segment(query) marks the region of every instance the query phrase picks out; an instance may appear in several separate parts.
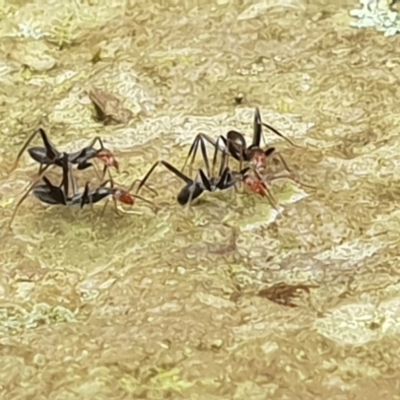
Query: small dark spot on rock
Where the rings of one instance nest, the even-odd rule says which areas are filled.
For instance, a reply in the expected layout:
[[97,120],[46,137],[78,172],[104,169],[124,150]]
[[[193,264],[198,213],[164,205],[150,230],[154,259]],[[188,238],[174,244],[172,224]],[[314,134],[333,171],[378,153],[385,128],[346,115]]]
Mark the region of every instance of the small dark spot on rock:
[[242,104],[244,99],[244,95],[241,93],[234,95],[235,104],[236,103],[238,105]]

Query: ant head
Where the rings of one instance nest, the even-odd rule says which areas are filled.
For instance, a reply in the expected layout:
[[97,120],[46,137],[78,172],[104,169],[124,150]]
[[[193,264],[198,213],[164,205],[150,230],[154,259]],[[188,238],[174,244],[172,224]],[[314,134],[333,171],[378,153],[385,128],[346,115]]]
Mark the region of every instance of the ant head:
[[267,188],[265,183],[260,180],[256,179],[255,178],[248,175],[244,177],[243,182],[250,190],[250,191],[263,197],[267,196]]
[[260,149],[256,148],[251,151],[250,156],[250,162],[251,164],[257,171],[262,172],[266,169],[268,156]]
[[114,189],[114,193],[113,194],[115,199],[120,202],[124,204],[132,206],[135,202],[135,198],[128,192],[122,189]]
[[102,149],[98,152],[96,157],[102,161],[107,167],[112,167],[116,168],[117,171],[119,171],[119,164],[114,155],[110,150],[106,149]]

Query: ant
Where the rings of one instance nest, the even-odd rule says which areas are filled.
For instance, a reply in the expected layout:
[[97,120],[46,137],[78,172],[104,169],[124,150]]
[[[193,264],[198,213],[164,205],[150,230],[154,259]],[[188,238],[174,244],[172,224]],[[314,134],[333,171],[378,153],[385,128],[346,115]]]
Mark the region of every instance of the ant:
[[[256,107],[255,112],[253,126],[253,136],[252,143],[248,146],[242,133],[232,130],[227,133],[225,137],[221,135],[216,141],[207,135],[201,133],[196,136],[191,146],[182,169],[183,171],[191,155],[193,156],[189,165],[191,171],[198,148],[199,143],[206,141],[212,145],[215,149],[231,156],[242,164],[242,162],[250,162],[251,166],[255,168],[258,172],[263,173],[266,168],[268,158],[274,154],[278,156],[286,169],[289,173],[290,170],[282,156],[276,151],[275,147],[270,147],[265,150],[261,148],[262,127],[266,127],[274,133],[287,141],[293,146],[298,147],[297,145],[273,127],[261,121],[261,115],[258,107]],[[217,144],[220,139],[223,143],[223,148]]]
[[217,154],[219,147],[219,138],[216,143],[212,165],[212,170],[210,167],[205,145],[204,141],[200,141],[201,150],[205,165],[206,172],[199,168],[198,177],[194,180],[187,176],[172,165],[164,160],[158,161],[153,165],[142,180],[138,187],[137,192],[139,192],[141,188],[146,182],[157,166],[161,164],[178,177],[185,182],[185,185],[180,191],[177,196],[178,203],[183,206],[189,204],[202,195],[204,191],[212,192],[219,190],[226,190],[232,187],[236,187],[239,182],[243,182],[253,192],[268,198],[272,206],[276,209],[272,196],[267,187],[259,175],[254,180],[249,173],[252,167],[246,167],[238,172],[231,170],[227,164],[227,155],[223,153],[219,170],[217,176],[210,172],[215,169]]
[[[101,177],[102,181],[108,168],[113,167],[119,170],[119,165],[115,157],[111,151],[105,148],[100,137],[97,137],[92,140],[89,145],[78,151],[71,153],[59,152],[49,139],[45,131],[41,127],[39,130],[34,132],[27,140],[18,154],[14,164],[10,171],[11,172],[15,169],[22,155],[27,148],[31,158],[40,164],[39,175],[45,171],[51,166],[57,166],[62,167],[62,165],[64,154],[66,154],[70,164],[77,164],[78,170],[83,170],[92,166],[95,166],[88,161],[96,157],[105,165]],[[37,134],[40,133],[44,146],[45,147],[28,147]],[[100,146],[99,150],[93,149],[97,141]]]
[[[129,188],[126,190],[119,187],[114,187],[114,183],[111,179],[102,183],[100,186],[93,190],[89,190],[89,185],[87,182],[85,186],[84,192],[80,194],[79,202],[81,209],[84,205],[88,204],[92,205],[103,200],[103,199],[107,199],[102,211],[101,215],[103,215],[105,209],[108,203],[110,196],[113,200],[114,204],[114,209],[117,215],[119,215],[119,211],[117,204],[118,201],[126,205],[133,206],[137,198],[153,206],[157,209],[157,206],[152,202],[137,194],[132,194],[131,192],[137,182],[141,181],[137,179],[133,181]],[[156,191],[148,187],[148,189],[152,191],[157,195]],[[105,186],[110,183],[110,188]],[[124,214],[129,212],[123,211]]]
[[[54,185],[44,174],[43,170],[41,174],[31,185],[16,205],[8,226],[11,227],[13,221],[19,208],[23,202],[28,196],[30,192],[39,200],[43,203],[50,205],[62,205],[66,206],[75,205],[80,205],[81,209],[86,204],[94,204],[106,198],[112,197],[114,201],[115,210],[118,215],[117,201],[129,205],[134,205],[136,197],[137,198],[153,205],[155,204],[138,195],[134,195],[130,193],[134,185],[138,180],[134,181],[128,190],[115,187],[113,180],[108,180],[103,183],[97,188],[93,190],[89,191],[89,183],[86,183],[83,193],[78,191],[75,179],[72,174],[71,162],[67,153],[63,153],[60,163],[63,170],[63,175],[61,183],[59,186]],[[69,194],[69,186],[72,182],[73,193],[71,197]],[[43,180],[43,184],[38,184],[39,180]],[[107,183],[111,183],[111,187],[106,187]],[[103,213],[107,204],[103,208]]]

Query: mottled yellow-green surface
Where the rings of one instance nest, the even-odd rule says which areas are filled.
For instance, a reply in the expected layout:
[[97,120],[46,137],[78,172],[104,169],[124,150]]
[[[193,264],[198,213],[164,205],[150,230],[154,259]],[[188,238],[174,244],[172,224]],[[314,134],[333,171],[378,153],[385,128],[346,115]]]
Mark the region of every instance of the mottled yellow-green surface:
[[[205,399],[264,400],[277,399],[400,400],[400,366],[399,195],[399,37],[386,38],[374,30],[352,30],[348,11],[358,5],[355,1],[265,0],[261,8],[248,1],[160,1],[156,6],[147,1],[95,0],[61,2],[57,0],[0,1],[0,9],[0,158],[3,166],[0,175],[0,399],[32,399]],[[259,106],[264,120],[279,129],[301,146],[296,148],[272,135],[267,136],[304,181],[318,186],[315,192],[281,180],[271,187],[283,210],[277,219],[266,200],[247,194],[208,194],[186,213],[175,201],[181,182],[160,167],[151,180],[158,190],[158,215],[138,201],[134,214],[117,217],[110,206],[100,219],[101,206],[83,209],[45,207],[31,195],[21,207],[10,232],[5,229],[20,193],[38,171],[26,154],[15,171],[7,174],[18,150],[43,116],[52,141],[61,149],[76,150],[98,134],[118,156],[122,171],[116,179],[125,185],[142,176],[155,160],[163,158],[180,167],[195,133],[205,132],[214,137],[235,128],[251,136],[254,107]],[[85,91],[94,86],[115,94],[135,115],[128,124],[104,126],[92,119],[93,109]],[[81,186],[94,174],[89,170],[78,177]],[[101,47],[101,60],[93,65],[92,58]],[[233,99],[242,93],[245,99],[238,106]]]

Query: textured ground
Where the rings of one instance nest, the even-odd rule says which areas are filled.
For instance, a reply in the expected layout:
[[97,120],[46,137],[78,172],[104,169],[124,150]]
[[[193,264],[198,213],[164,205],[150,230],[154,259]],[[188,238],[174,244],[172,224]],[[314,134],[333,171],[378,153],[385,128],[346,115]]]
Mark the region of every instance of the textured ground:
[[[231,399],[238,400],[291,399],[400,399],[399,376],[400,365],[399,194],[398,83],[399,37],[385,38],[380,32],[350,28],[349,10],[358,6],[354,1],[337,1],[333,7],[318,1],[265,1],[263,7],[253,7],[248,2],[221,1],[194,7],[194,1],[160,1],[160,7],[148,6],[148,2],[89,0],[60,5],[60,1],[2,1],[0,11],[0,133],[1,137],[0,208],[0,399]],[[155,159],[163,158],[181,166],[195,132],[205,132],[214,137],[235,128],[251,135],[254,106],[259,106],[264,119],[301,145],[298,149],[268,135],[303,180],[318,185],[317,191],[303,190],[283,181],[271,188],[285,211],[275,220],[268,204],[257,196],[221,194],[206,196],[187,214],[174,202],[180,183],[161,168],[152,178],[160,194],[155,200],[163,209],[157,215],[138,202],[137,214],[117,218],[110,206],[101,220],[99,211],[46,208],[31,197],[21,206],[11,232],[5,229],[17,198],[38,169],[26,154],[13,174],[6,173],[21,145],[43,115],[53,142],[65,149],[77,149],[99,133],[120,159],[122,171],[117,179],[124,185],[143,175]],[[92,119],[93,109],[86,93],[93,85],[116,95],[134,115],[127,124],[104,126]],[[80,176],[80,185],[91,175]],[[242,105],[234,102],[242,94]]]

